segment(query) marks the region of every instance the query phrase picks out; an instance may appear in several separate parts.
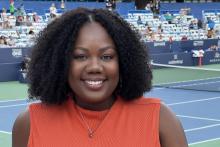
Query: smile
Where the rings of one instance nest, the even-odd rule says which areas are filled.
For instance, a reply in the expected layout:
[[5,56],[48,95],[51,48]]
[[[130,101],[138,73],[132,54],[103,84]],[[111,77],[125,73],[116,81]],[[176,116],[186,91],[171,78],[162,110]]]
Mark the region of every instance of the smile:
[[92,90],[100,90],[98,89],[102,88],[104,81],[102,80],[85,80],[84,82],[87,88],[91,89]]
[[97,86],[95,85],[99,85],[103,83],[103,81],[85,81],[87,84]]

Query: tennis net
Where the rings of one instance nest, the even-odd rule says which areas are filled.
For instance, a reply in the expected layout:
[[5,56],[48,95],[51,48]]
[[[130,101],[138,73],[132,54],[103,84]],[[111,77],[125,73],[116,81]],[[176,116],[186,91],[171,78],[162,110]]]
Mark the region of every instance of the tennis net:
[[211,65],[202,67],[198,67],[178,66],[162,64],[152,63],[153,71],[153,86],[157,87],[176,88],[192,90],[196,90],[211,91],[220,92],[220,64]]

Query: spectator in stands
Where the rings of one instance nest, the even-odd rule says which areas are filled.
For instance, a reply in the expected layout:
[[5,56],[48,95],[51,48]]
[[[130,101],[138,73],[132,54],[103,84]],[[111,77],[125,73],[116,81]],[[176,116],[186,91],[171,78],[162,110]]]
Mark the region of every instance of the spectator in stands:
[[116,8],[116,0],[111,0],[112,4],[112,9],[115,10]]
[[18,26],[24,25],[25,24],[24,21],[24,16],[20,16],[20,15],[16,17],[16,21],[15,25]]
[[30,35],[34,35],[35,34],[32,28],[31,28],[28,33]]
[[22,16],[25,16],[26,14],[26,9],[25,11],[24,5],[25,4],[21,3],[20,8],[20,10],[22,14]]
[[163,30],[161,25],[159,25],[157,29],[157,34],[159,34],[163,33]]
[[11,15],[14,15],[15,9],[14,5],[14,1],[11,1],[10,4],[9,8]]
[[151,6],[152,2],[148,2],[146,5],[145,10],[151,10]]
[[24,11],[24,6],[22,3],[19,8],[18,6],[18,8],[16,12],[15,11],[16,21],[16,26],[20,26],[25,24],[24,17],[26,14],[25,9]]
[[213,38],[214,37],[214,33],[212,29],[208,28],[207,34],[207,38]]
[[6,39],[7,44],[11,47],[15,47],[15,41],[11,35]]
[[149,26],[147,26],[146,29],[145,33],[147,37],[148,36],[153,36],[153,31],[151,27]]
[[8,27],[7,28],[8,24],[8,19],[7,10],[4,8],[2,8],[1,19],[2,17],[2,23],[3,29],[7,29]]
[[25,21],[26,26],[32,26],[32,24],[31,19],[29,15],[27,15],[26,18],[26,23]]
[[56,3],[52,3],[49,9],[50,11],[50,15],[51,19],[55,18],[57,15],[57,10],[55,4]]
[[187,41],[188,39],[187,35],[183,35],[181,39],[181,41]]
[[65,9],[65,4],[64,0],[61,0],[61,4],[60,7],[63,12]]
[[192,23],[193,21],[193,28],[196,30],[198,30],[198,19],[193,19]]
[[112,9],[112,4],[111,0],[106,0],[105,5],[106,5],[106,9],[110,10],[111,12],[113,8]]
[[207,19],[208,28],[210,28],[210,30],[213,30],[215,26],[215,22],[209,17]]
[[34,12],[32,18],[33,16],[33,21],[36,23],[38,23],[40,19],[40,17],[36,14],[38,13]]
[[157,14],[161,13],[160,12],[160,0],[156,0],[154,2],[155,4],[154,5],[155,9],[154,13]]
[[188,147],[184,132],[180,122],[167,106],[158,99],[154,98],[144,98],[143,94],[151,89],[152,72],[150,66],[150,59],[145,44],[141,42],[138,33],[131,29],[128,23],[116,14],[104,9],[87,9],[79,8],[67,12],[60,17],[53,21],[45,28],[33,49],[31,59],[28,70],[29,84],[29,95],[32,99],[36,98],[42,102],[33,103],[29,105],[25,112],[20,114],[14,123],[12,135],[12,147],[38,146],[42,146],[47,147],[51,146],[64,147],[62,146],[85,147],[93,146],[100,147],[132,147],[136,146],[155,147]]
[[159,34],[159,38],[158,41],[164,41],[164,38],[162,34]]
[[22,62],[21,63],[21,71],[26,72],[28,71],[29,64],[30,60],[30,56],[29,58],[26,54],[23,58]]
[[180,14],[183,15],[190,15],[191,13],[191,8],[184,7],[186,8],[181,8],[180,10]]
[[149,26],[147,20],[144,25],[146,28]]
[[173,16],[169,11],[165,13],[164,16],[166,20],[166,22],[167,20],[169,24],[171,24],[173,19]]
[[0,36],[0,44],[5,44],[5,42],[3,36]]
[[141,16],[138,16],[137,23],[138,25],[142,25],[143,23],[141,19]]
[[29,36],[30,41],[34,42],[36,39],[36,35],[33,29],[34,28],[31,28],[28,33],[28,38]]
[[1,37],[0,35],[0,47],[8,47],[8,44],[6,40],[6,37],[2,35]]
[[220,39],[220,30],[216,29],[214,35],[215,33],[215,37],[219,39]]
[[198,29],[202,29],[203,27],[203,23],[201,19],[199,19],[197,23]]
[[154,12],[154,6],[153,1],[148,2],[151,4],[149,4],[151,12]]
[[194,25],[192,20],[189,25],[189,29],[194,29]]

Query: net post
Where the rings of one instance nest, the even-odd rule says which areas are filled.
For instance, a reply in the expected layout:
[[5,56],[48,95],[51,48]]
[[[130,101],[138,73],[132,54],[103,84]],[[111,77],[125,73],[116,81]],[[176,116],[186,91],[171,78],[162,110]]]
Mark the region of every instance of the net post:
[[202,66],[202,60],[204,53],[204,52],[201,48],[199,51],[199,57],[198,55],[199,61],[198,62],[198,66]]
[[198,66],[202,66],[202,56],[200,56],[199,59]]

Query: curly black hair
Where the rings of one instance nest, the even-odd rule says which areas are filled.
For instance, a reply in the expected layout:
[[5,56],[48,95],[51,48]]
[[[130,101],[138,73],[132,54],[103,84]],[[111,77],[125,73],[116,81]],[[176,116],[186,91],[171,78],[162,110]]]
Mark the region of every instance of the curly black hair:
[[66,12],[60,17],[51,22],[40,34],[33,48],[28,72],[29,84],[29,99],[37,99],[47,104],[61,104],[68,99],[68,96],[72,91],[68,83],[68,75],[72,50],[78,35],[81,27],[86,23],[97,22],[103,26],[113,40],[116,46],[119,59],[119,68],[120,79],[117,87],[115,91],[117,91],[117,95],[121,96],[125,100],[132,100],[141,97],[145,91],[149,91],[151,88],[152,73],[149,64],[149,58],[145,44],[140,41],[140,36],[137,31],[133,30],[127,22],[117,14],[104,9],[93,9],[80,8]]

